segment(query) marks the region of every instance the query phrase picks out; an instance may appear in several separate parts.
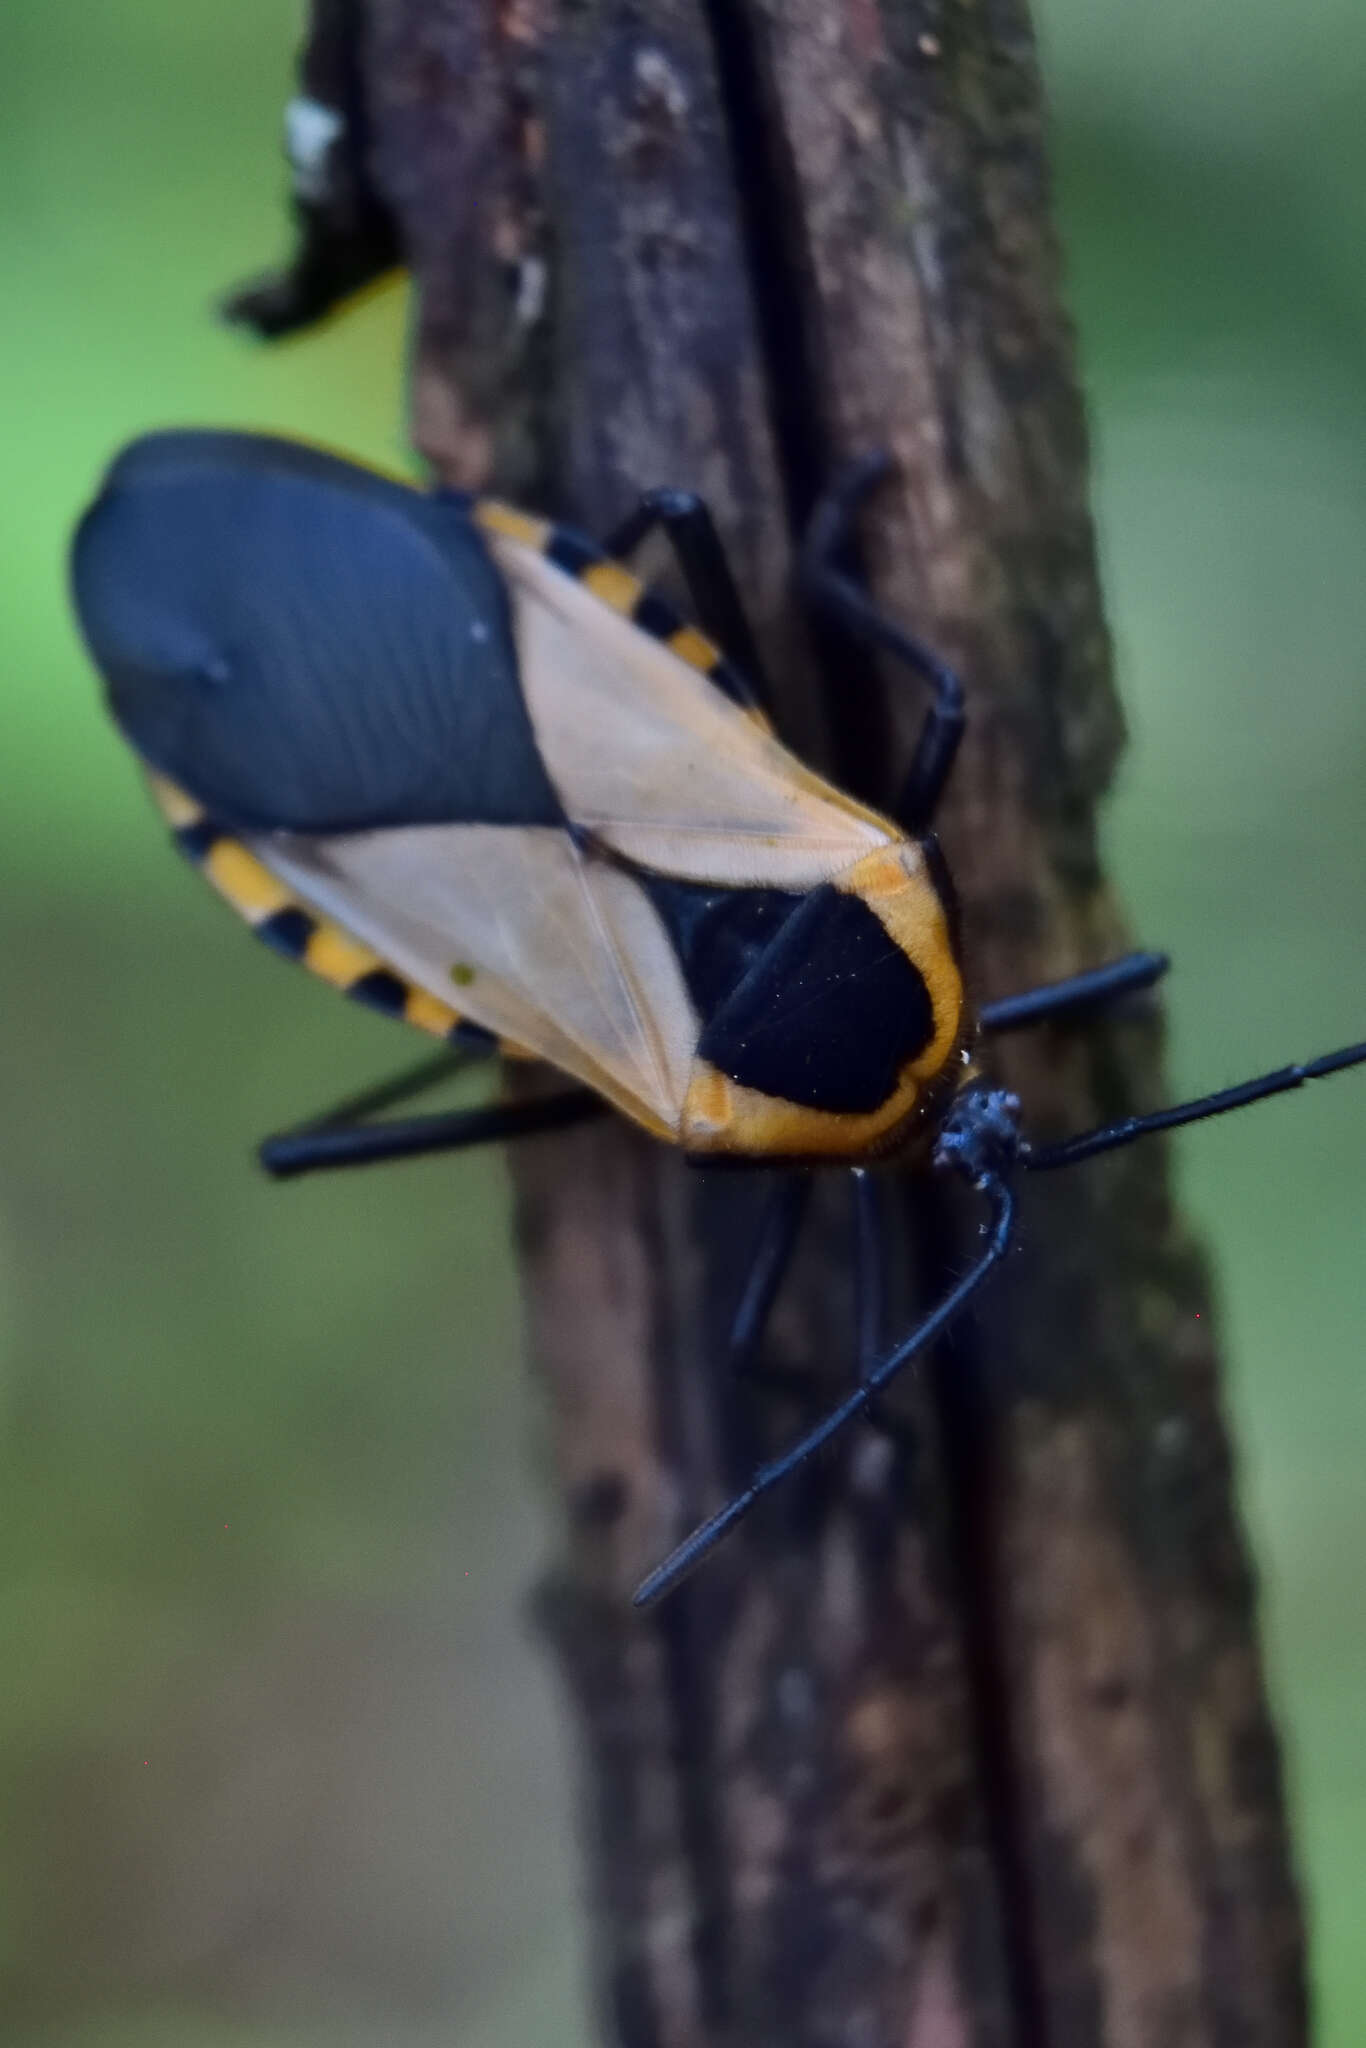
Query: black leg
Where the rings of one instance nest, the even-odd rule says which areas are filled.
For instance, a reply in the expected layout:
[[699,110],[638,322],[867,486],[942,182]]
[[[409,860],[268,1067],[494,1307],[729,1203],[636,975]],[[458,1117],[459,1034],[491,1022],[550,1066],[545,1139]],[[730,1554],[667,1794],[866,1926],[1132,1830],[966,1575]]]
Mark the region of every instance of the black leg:
[[607,554],[623,560],[655,529],[662,529],[670,540],[703,629],[734,662],[753,707],[768,712],[772,696],[754,638],[715,523],[705,501],[690,491],[664,487],[645,494],[636,509],[602,542]]
[[[856,1371],[860,1381],[874,1369],[886,1345],[886,1303],[888,1260],[887,1219],[882,1185],[871,1169],[861,1167],[850,1169],[854,1227],[854,1262],[853,1275],[856,1341]],[[866,1417],[870,1425],[899,1447],[912,1445],[911,1433],[880,1401],[869,1404]]]
[[1163,953],[1133,952],[1094,970],[985,1005],[979,1014],[980,1029],[998,1035],[1103,1006],[1154,985],[1168,970],[1171,961]]
[[738,1375],[750,1372],[776,1296],[786,1271],[811,1197],[813,1181],[809,1174],[785,1174],[769,1194],[763,1212],[749,1268],[731,1327],[727,1349],[727,1367]]
[[860,1380],[873,1368],[884,1347],[887,1250],[885,1216],[881,1201],[881,1192],[869,1168],[859,1167],[851,1170],[855,1234],[854,1282],[856,1317],[857,1370]]
[[454,1046],[425,1060],[382,1083],[376,1085],[308,1119],[288,1135],[354,1123],[411,1099],[464,1071],[470,1065],[487,1058],[497,1045],[491,1039],[488,1048]]
[[1366,1041],[1329,1053],[1313,1061],[1279,1069],[1210,1095],[1145,1116],[1127,1118],[1050,1146],[1022,1146],[1020,1156],[1023,1165],[1034,1170],[1047,1170],[1072,1165],[1097,1154],[1129,1144],[1140,1137],[1228,1113],[1280,1093],[1297,1089],[1309,1081],[1366,1063]]
[[289,1131],[264,1140],[263,1147],[273,1147],[286,1140],[321,1131],[351,1126],[414,1098],[461,1073],[468,1066],[489,1056],[496,1048],[496,1041],[491,1038],[485,1043],[453,1045],[384,1082],[375,1085],[311,1117]]
[[429,1116],[378,1123],[326,1123],[267,1138],[259,1149],[260,1162],[273,1177],[286,1178],[317,1170],[351,1167],[454,1150],[556,1130],[607,1112],[608,1105],[588,1089],[577,1089],[548,1096]]
[[648,1608],[673,1589],[764,1496],[870,1407],[879,1394],[955,1317],[1008,1247],[1014,1220],[1014,1197],[1007,1183],[992,1173],[983,1173],[977,1182],[991,1204],[988,1245],[976,1262],[931,1314],[867,1373],[858,1386],[785,1454],[759,1467],[744,1490],[680,1544],[666,1560],[646,1577],[634,1596],[634,1605]]
[[[756,1364],[756,1355],[774,1302],[788,1267],[815,1186],[811,1174],[784,1175],[766,1201],[746,1279],[731,1327],[727,1348],[727,1370],[773,1391],[795,1397],[805,1408],[819,1407],[818,1389],[807,1374]],[[854,1231],[854,1293],[856,1332],[856,1368],[859,1378],[870,1369],[883,1349],[887,1258],[886,1221],[879,1186],[868,1169],[851,1169]],[[869,1422],[901,1442],[906,1432],[875,1407],[869,1410]]]
[[[857,1370],[860,1380],[873,1370],[886,1346],[886,1304],[889,1261],[887,1212],[883,1182],[868,1168],[851,1169],[854,1203],[855,1245],[854,1275]],[[870,1402],[865,1415],[870,1426],[903,1452],[917,1449],[915,1433],[881,1401]]]
[[933,651],[885,614],[838,562],[851,537],[855,513],[864,498],[892,471],[892,457],[880,450],[853,465],[818,504],[808,526],[800,563],[801,584],[812,601],[850,632],[908,663],[930,686],[934,698],[922,727],[907,776],[892,813],[907,832],[920,835],[930,827],[965,727],[964,692],[958,676]]

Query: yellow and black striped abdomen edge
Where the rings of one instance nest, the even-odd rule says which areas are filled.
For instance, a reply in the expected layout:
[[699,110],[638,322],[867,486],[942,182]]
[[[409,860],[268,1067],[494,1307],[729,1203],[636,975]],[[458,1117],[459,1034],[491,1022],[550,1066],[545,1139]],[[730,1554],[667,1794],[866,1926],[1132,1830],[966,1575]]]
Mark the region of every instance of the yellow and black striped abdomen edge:
[[148,777],[155,802],[170,826],[177,846],[265,943],[366,1007],[402,1021],[444,1041],[525,1058],[524,1049],[497,1038],[397,972],[376,953],[304,904],[257,856],[180,787],[155,772]]

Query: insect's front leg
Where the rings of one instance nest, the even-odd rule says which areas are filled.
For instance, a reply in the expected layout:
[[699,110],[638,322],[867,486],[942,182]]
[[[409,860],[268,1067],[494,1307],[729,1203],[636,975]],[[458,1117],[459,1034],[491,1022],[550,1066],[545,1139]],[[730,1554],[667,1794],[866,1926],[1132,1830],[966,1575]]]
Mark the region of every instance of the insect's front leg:
[[714,520],[705,500],[692,491],[665,487],[645,493],[636,508],[602,542],[608,555],[624,561],[654,530],[662,530],[670,542],[701,624],[723,653],[730,656],[748,691],[752,707],[769,713],[773,697],[740,595]]
[[818,503],[808,525],[799,566],[800,584],[810,601],[852,634],[902,660],[930,685],[933,699],[921,728],[909,771],[891,813],[908,833],[917,836],[930,828],[965,728],[964,691],[957,674],[937,654],[877,606],[867,591],[839,564],[852,538],[854,517],[862,501],[893,471],[892,457],[878,450],[853,465]]

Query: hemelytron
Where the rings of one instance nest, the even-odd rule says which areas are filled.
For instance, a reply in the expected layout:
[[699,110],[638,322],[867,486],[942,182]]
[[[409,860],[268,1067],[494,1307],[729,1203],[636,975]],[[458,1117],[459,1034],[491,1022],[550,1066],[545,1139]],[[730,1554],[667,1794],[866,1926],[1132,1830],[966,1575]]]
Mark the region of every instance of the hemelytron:
[[[1366,1043],[1044,1149],[1023,1138],[1016,1099],[979,1081],[971,1060],[977,1037],[1095,1008],[1156,982],[1167,961],[1147,952],[971,1013],[959,961],[951,885],[929,830],[964,728],[963,690],[950,668],[880,610],[840,564],[858,502],[887,469],[879,456],[855,468],[816,510],[800,563],[803,592],[845,628],[902,660],[928,688],[928,705],[905,787],[884,816],[809,771],[773,734],[761,665],[712,519],[691,493],[653,492],[602,546],[489,498],[419,491],[302,444],[234,433],[166,432],[136,442],[116,459],[75,537],[75,604],[114,712],[182,849],[267,942],[361,1000],[450,1042],[459,1051],[264,1144],[263,1163],[278,1176],[459,1146],[558,1126],[609,1105],[694,1158],[845,1166],[863,1205],[868,1160],[919,1153],[937,1170],[965,1173],[988,1204],[985,1248],[943,1301],[899,1343],[876,1358],[844,1400],[646,1578],[637,1601],[658,1599],[772,1486],[841,1429],[949,1322],[1008,1248],[1016,1170],[1056,1167],[1366,1061]],[[578,1085],[546,1098],[442,1116],[368,1122],[469,1058],[497,1051],[551,1062]],[[794,1245],[805,1179],[774,1197],[734,1325],[736,1356],[752,1350]],[[705,632],[686,622],[622,563],[655,526],[671,538]]]

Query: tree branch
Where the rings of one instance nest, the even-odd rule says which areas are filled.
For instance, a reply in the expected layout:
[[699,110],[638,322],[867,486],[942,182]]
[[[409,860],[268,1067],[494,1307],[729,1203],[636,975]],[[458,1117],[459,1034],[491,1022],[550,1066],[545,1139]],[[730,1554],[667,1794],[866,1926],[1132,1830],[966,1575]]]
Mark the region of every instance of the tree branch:
[[[627,1605],[643,1569],[794,1426],[801,1404],[724,1383],[717,1361],[762,1190],[751,1177],[695,1173],[620,1125],[540,1141],[513,1163],[532,1342],[549,1409],[566,1553],[540,1607],[565,1669],[582,1736],[596,1978],[606,2034],[623,2044],[1123,2044],[1291,2044],[1304,2039],[1302,1944],[1199,1259],[1170,1208],[1160,1146],[1028,1185],[1020,1256],[896,1411],[915,1448],[865,1435],[768,1504],[676,1598],[642,1622]],[[1121,743],[1086,500],[1086,439],[1050,221],[1040,88],[1024,0],[929,8],[906,0],[501,0],[496,6],[369,0],[365,53],[372,178],[411,259],[419,293],[413,400],[417,443],[447,481],[509,488],[601,530],[662,481],[705,492],[734,551],[789,735],[870,800],[886,799],[906,760],[919,706],[913,688],[812,634],[787,592],[792,532],[837,461],[887,444],[898,469],[864,528],[872,588],[966,674],[971,726],[942,824],[962,897],[972,990],[982,1000],[1099,963],[1126,937],[1099,863],[1093,813]],[[1017,1035],[990,1055],[1047,1135],[1159,1101],[1158,1032],[1149,1014]],[[818,1198],[808,1253],[779,1305],[765,1357],[796,1382],[835,1393],[854,1366],[845,1218],[835,1190]],[[900,1311],[939,1292],[972,1250],[967,1211],[906,1182]]]

